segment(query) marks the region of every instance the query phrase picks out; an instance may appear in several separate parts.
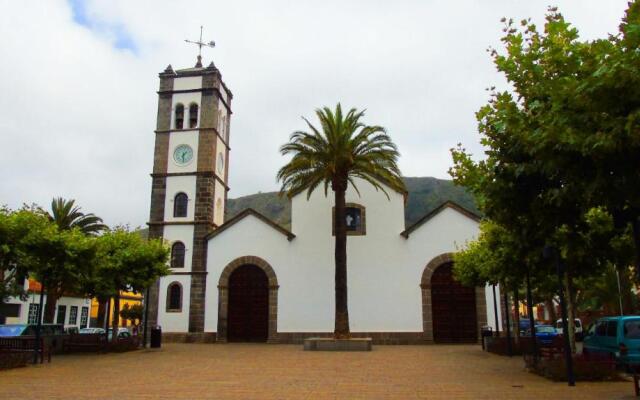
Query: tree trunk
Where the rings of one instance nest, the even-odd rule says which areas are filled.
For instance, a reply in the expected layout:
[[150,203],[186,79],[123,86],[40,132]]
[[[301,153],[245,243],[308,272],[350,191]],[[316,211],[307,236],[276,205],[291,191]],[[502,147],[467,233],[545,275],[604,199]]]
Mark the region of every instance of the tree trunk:
[[635,247],[635,266],[636,278],[640,277],[640,217],[636,216],[633,220],[632,225],[632,234]]
[[568,332],[563,332],[564,334],[568,334],[570,342],[571,352],[575,354],[576,353],[575,330],[575,300],[573,294],[573,279],[571,274],[569,268],[567,268],[565,278],[565,286],[567,310],[567,314]]
[[514,313],[514,332],[515,342],[519,344],[520,332],[520,328],[519,301],[518,290],[517,287],[514,291],[513,295]]
[[52,287],[46,291],[46,302],[44,310],[44,323],[55,323],[54,319],[55,315],[57,301],[59,297],[57,291],[57,287]]
[[350,334],[348,310],[347,271],[347,254],[346,247],[347,243],[346,228],[346,213],[345,194],[347,186],[347,182],[345,178],[342,182],[335,180],[332,184],[335,196],[335,327],[334,334],[335,338],[349,338]]
[[109,328],[110,309],[111,301],[111,297],[107,298],[106,308],[104,325],[105,333],[105,343],[109,343],[109,334],[108,336]]
[[113,310],[112,327],[113,331],[112,338],[112,342],[116,342],[118,338],[118,330],[120,315],[119,317],[120,307],[120,294],[119,292],[115,295],[114,300]]
[[557,319],[557,314],[555,309],[555,305],[553,301],[553,299],[548,299],[544,302],[549,314],[549,318],[551,322],[550,324],[554,326],[555,326]]

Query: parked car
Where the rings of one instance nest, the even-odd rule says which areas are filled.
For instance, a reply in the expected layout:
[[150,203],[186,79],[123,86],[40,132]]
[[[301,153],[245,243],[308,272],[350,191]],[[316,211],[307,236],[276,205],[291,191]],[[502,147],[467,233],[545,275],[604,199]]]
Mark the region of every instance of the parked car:
[[600,318],[590,325],[584,335],[583,354],[602,354],[611,356],[620,364],[629,367],[635,367],[640,366],[640,316],[620,316],[616,317],[606,317]]
[[82,334],[104,334],[105,332],[106,331],[102,328],[97,328],[93,327],[95,328],[83,328],[79,330],[79,333]]
[[[529,319],[525,317],[521,317],[519,321],[519,327],[520,335],[523,336],[531,336],[530,321]],[[542,324],[538,321],[534,321],[537,330],[537,326],[541,325]]]
[[[37,324],[8,324],[6,325],[0,325],[0,337],[19,336],[32,336],[36,334]],[[64,326],[61,324],[41,324],[41,335],[44,336],[65,335]]]
[[551,345],[555,338],[559,336],[559,334],[554,326],[548,325],[536,325],[535,330],[536,341],[543,345]]
[[[117,337],[120,338],[127,338],[132,336],[128,329],[123,327],[119,327]],[[109,328],[108,335],[109,341],[113,336],[113,328]]]
[[[583,338],[583,326],[581,321],[578,317],[574,319],[575,329],[575,336],[577,341],[581,341]],[[562,335],[563,331],[562,319],[558,319],[556,322],[555,326],[558,333]]]

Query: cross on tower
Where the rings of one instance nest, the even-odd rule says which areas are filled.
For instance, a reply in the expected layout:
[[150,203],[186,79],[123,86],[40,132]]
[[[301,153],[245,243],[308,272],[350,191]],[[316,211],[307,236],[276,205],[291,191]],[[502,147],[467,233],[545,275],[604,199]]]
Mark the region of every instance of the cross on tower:
[[200,39],[197,41],[193,41],[186,39],[185,38],[185,42],[197,45],[199,49],[199,53],[197,57],[197,62],[195,66],[196,67],[200,68],[202,67],[201,58],[201,50],[203,46],[212,48],[216,46],[214,41],[210,41],[207,43],[202,42],[202,34],[203,28],[201,25],[200,30]]

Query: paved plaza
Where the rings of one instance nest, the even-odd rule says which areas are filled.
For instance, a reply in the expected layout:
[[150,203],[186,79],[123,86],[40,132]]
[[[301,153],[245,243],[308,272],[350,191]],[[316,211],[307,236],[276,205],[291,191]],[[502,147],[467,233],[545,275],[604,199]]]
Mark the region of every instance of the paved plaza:
[[160,351],[144,350],[120,354],[82,354],[53,357],[53,363],[0,372],[0,399],[506,399],[634,399],[631,382],[601,383],[580,383],[572,389],[561,383],[554,383],[526,372],[521,357],[505,358],[482,352],[479,346],[456,345],[410,346],[374,346],[374,351],[366,353],[303,352],[300,345],[233,344],[167,344]]

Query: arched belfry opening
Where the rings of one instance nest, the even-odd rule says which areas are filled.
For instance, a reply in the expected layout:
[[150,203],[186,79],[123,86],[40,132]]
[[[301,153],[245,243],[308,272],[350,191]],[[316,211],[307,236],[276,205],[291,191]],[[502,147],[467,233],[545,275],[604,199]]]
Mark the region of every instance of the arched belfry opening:
[[227,265],[221,274],[218,287],[219,291],[219,299],[217,340],[221,342],[277,342],[277,299],[278,285],[275,273],[269,264],[261,258],[253,256],[239,257]]
[[486,324],[486,307],[484,299],[484,287],[467,287],[456,281],[453,275],[453,253],[446,253],[434,258],[428,263],[424,270],[420,287],[422,291],[423,325],[424,339],[440,343],[473,343],[478,341],[480,325]]

